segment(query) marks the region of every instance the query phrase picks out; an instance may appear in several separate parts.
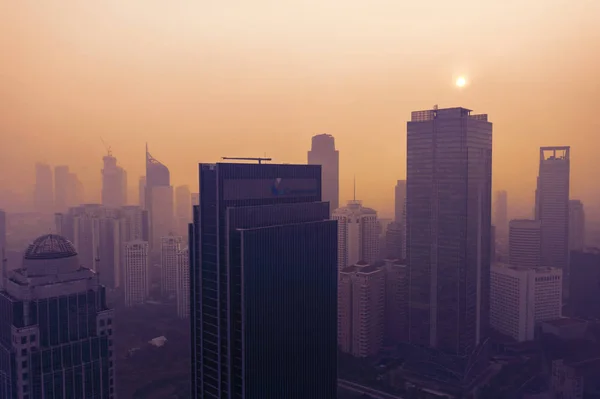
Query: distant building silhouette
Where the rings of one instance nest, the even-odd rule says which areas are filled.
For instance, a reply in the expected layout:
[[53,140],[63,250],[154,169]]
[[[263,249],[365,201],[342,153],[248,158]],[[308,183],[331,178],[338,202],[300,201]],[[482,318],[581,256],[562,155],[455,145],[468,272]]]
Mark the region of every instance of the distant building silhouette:
[[22,266],[9,273],[0,292],[0,307],[5,317],[0,318],[0,397],[5,398],[115,398],[115,380],[114,313],[106,304],[104,288],[99,282],[97,274],[82,265],[73,245],[63,237],[56,235],[46,235],[35,240],[25,252]]
[[585,240],[585,212],[583,203],[579,200],[569,200],[569,247],[570,251],[583,251],[586,245]]
[[405,224],[404,215],[405,217],[404,210],[406,199],[406,180],[398,180],[395,189],[394,193],[395,213],[395,222],[401,225]]
[[175,212],[177,228],[177,234],[183,237],[187,237],[188,233],[188,226],[191,221],[192,223],[192,195],[188,186],[184,185],[182,186],[178,186],[175,191]]
[[189,252],[188,248],[177,250],[176,258],[177,262],[176,279],[177,290],[176,288],[177,311],[178,317],[184,319],[189,318],[190,312],[190,283],[189,278],[190,274],[189,265]]
[[571,274],[570,289],[571,295],[569,299],[569,303],[570,315],[587,319],[591,318],[600,319],[600,249],[596,248],[587,248],[582,251],[572,251],[570,255]]
[[541,224],[542,250],[542,266],[555,267],[563,270],[563,297],[568,298],[569,292],[569,201],[570,179],[570,147],[540,147],[540,155],[539,174],[537,179],[536,200],[536,219],[540,220]]
[[54,211],[54,194],[53,173],[51,168],[49,165],[41,163],[36,163],[35,168],[34,204],[35,211],[45,214],[52,214]]
[[339,270],[352,266],[361,261],[372,263],[378,260],[379,232],[377,213],[374,209],[363,207],[361,201],[352,200],[344,207],[336,209],[333,213],[332,218],[338,222],[338,266]]
[[145,202],[146,204],[146,178],[145,176],[141,176],[139,180],[138,186],[139,196],[139,205],[142,209],[146,210]]
[[146,146],[146,168],[145,207],[148,211],[149,219],[149,227],[150,239],[149,243],[151,251],[160,251],[161,238],[168,235],[173,231],[174,225],[173,188],[170,184],[170,173],[167,167],[154,158],[148,151]]
[[337,397],[337,250],[337,223],[329,219],[329,204],[321,201],[321,167],[309,165],[242,164],[200,164],[200,205],[195,207],[193,228],[190,240],[192,363],[192,398],[249,398],[328,399]]
[[170,236],[166,237],[162,237],[161,244],[161,295],[165,298],[175,297],[177,292],[178,254],[182,247],[183,242],[182,237],[176,236]]
[[542,266],[541,255],[541,222],[538,220],[532,220],[520,219],[510,221],[509,226],[509,265],[516,267],[528,267],[530,268]]
[[470,356],[487,336],[489,315],[492,158],[492,126],[486,115],[472,115],[470,110],[462,108],[448,108],[413,112],[407,127],[407,256],[410,282],[409,310],[410,340],[413,344],[463,356]]
[[125,243],[124,285],[125,305],[129,307],[145,303],[149,296],[150,287],[149,255],[149,246],[146,241],[136,240]]
[[320,134],[312,137],[311,149],[308,153],[308,164],[313,165],[322,165],[323,201],[330,203],[330,213],[339,208],[339,152],[335,147],[335,140],[333,136],[328,134]]
[[385,302],[385,314],[386,340],[389,345],[395,345],[408,341],[408,278],[406,262],[402,260],[392,259],[386,259],[383,268],[385,272],[386,285],[385,292],[386,301]]
[[503,190],[495,192],[494,211],[494,215],[493,222],[496,228],[496,233],[499,238],[505,239],[508,232],[508,196],[507,191]]
[[[54,200],[56,212],[65,212],[73,203],[69,200],[74,200],[73,184],[72,179],[70,176],[69,167],[66,165],[59,165],[54,167],[54,186],[55,200]],[[71,198],[69,198],[71,193]]]
[[110,207],[121,207],[127,205],[127,173],[123,168],[117,165],[117,159],[109,152],[107,155],[103,157],[103,168],[101,172],[102,176],[102,189],[101,193],[102,201],[102,205]]
[[405,230],[401,224],[397,222],[393,222],[389,224],[388,223],[385,235],[385,251],[383,254],[385,259],[404,259],[403,242],[404,234]]

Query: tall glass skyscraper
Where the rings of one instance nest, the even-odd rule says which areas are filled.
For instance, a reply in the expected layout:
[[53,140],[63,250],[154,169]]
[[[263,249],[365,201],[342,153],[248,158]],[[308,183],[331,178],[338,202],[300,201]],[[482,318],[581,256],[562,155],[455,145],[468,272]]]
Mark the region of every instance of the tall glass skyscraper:
[[82,267],[74,247],[69,241],[59,235],[48,235],[37,238],[26,251],[22,267],[12,271],[3,281],[0,299],[0,397],[10,399],[62,398],[111,399],[116,398],[114,381],[113,310],[107,308],[104,288],[99,282],[98,275],[89,269]]
[[486,336],[489,314],[492,161],[492,125],[487,119],[487,115],[471,115],[471,111],[463,108],[448,108],[413,112],[407,127],[407,257],[409,272],[409,330],[411,343],[462,356],[469,356]]
[[315,165],[233,164],[200,164],[200,205],[194,207],[194,222],[190,229],[190,263],[192,350],[192,380],[193,398],[244,398],[329,399],[337,397],[337,224],[329,218],[329,204],[321,201],[321,166]]

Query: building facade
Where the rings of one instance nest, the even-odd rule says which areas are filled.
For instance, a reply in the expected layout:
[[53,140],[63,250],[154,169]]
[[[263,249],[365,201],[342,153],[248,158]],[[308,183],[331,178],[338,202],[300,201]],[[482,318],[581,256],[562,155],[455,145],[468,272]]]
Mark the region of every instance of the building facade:
[[36,163],[35,168],[34,204],[34,207],[37,212],[45,214],[52,214],[54,211],[54,194],[53,173],[52,169],[49,165],[42,163]]
[[97,274],[82,265],[72,244],[63,237],[56,235],[46,235],[35,240],[25,252],[22,267],[13,270],[4,280],[3,288],[0,292],[0,307],[3,316],[0,320],[0,397],[8,399],[60,398],[115,399],[115,359],[113,327],[114,313],[106,304],[104,288],[99,282]]
[[407,257],[409,272],[409,339],[413,344],[463,356],[470,355],[486,337],[489,315],[492,155],[492,125],[485,115],[472,115],[470,110],[462,108],[448,108],[413,112],[407,127]]
[[509,265],[517,267],[538,267],[542,266],[541,253],[541,222],[538,220],[519,219],[510,221],[509,226]]
[[194,398],[245,398],[328,399],[337,396],[337,330],[336,326],[337,302],[337,223],[329,219],[329,204],[321,201],[321,167],[309,165],[237,164],[200,164],[200,205],[195,207],[193,227],[190,234],[190,263],[192,350],[192,390]]
[[177,250],[177,257],[176,284],[177,290],[176,294],[177,306],[177,313],[179,318],[185,319],[189,318],[190,312],[190,291],[189,278],[190,274],[189,265],[189,252],[188,248]]
[[103,157],[103,169],[101,170],[102,180],[101,201],[104,206],[116,208],[127,205],[127,173],[123,168],[117,165],[117,160],[109,151],[107,155]]
[[125,306],[133,306],[145,303],[149,296],[150,287],[149,264],[148,256],[149,254],[149,246],[147,241],[135,240],[125,244],[124,284]]
[[500,190],[495,193],[494,212],[494,218],[493,222],[497,230],[497,234],[499,238],[505,239],[508,232],[507,233],[509,219],[508,218],[508,195],[506,190]]
[[351,200],[346,206],[335,210],[332,215],[332,219],[337,220],[338,232],[338,266],[339,270],[352,266],[361,261],[372,263],[376,261],[379,253],[379,227],[378,223],[377,212],[371,208],[363,207],[361,201]]
[[586,246],[585,239],[585,232],[586,230],[584,204],[579,200],[569,200],[569,251],[583,251]]
[[562,270],[557,268],[539,267],[518,267],[500,264],[492,266],[491,279],[490,324],[492,328],[520,342],[534,339],[535,329],[539,322],[556,319],[562,316]]
[[175,206],[176,230],[177,234],[183,237],[187,237],[189,224],[192,220],[192,195],[188,186],[184,185],[185,186],[178,186],[175,191]]
[[178,282],[177,278],[178,272],[178,254],[181,250],[183,241],[182,237],[174,236],[170,236],[166,237],[163,237],[161,243],[161,295],[165,298],[169,298],[176,297],[178,286]]
[[309,165],[322,165],[323,202],[330,202],[330,213],[339,208],[339,152],[335,147],[335,140],[333,136],[328,134],[320,134],[312,137],[311,148],[307,155]]
[[385,341],[390,345],[395,345],[408,341],[408,278],[406,262],[395,259],[386,259],[383,268],[385,272]]

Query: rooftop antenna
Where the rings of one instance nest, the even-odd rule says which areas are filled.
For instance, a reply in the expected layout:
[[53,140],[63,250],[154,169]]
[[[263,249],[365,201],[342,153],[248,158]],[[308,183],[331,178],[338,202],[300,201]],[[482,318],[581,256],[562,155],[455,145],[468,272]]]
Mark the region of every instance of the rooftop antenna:
[[107,153],[109,157],[112,157],[112,154],[111,147],[106,144],[102,137],[100,137],[100,139],[102,143],[107,151]]

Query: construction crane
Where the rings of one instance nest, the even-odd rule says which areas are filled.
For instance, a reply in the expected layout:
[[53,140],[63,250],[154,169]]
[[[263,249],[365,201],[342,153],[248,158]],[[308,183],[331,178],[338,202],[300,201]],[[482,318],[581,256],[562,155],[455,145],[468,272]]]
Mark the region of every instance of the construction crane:
[[108,156],[111,157],[112,157],[112,154],[111,147],[107,145],[104,141],[102,137],[100,137],[100,139],[105,148],[106,148]]
[[223,160],[239,160],[254,161],[258,161],[259,164],[262,164],[263,161],[272,161],[272,158],[260,157],[222,157]]

